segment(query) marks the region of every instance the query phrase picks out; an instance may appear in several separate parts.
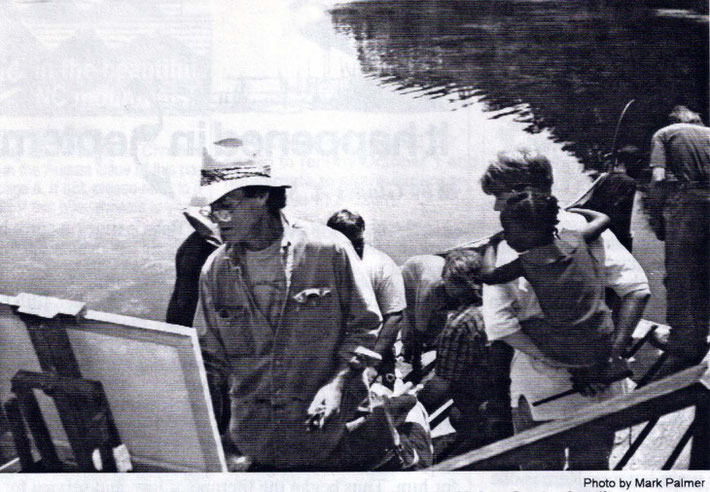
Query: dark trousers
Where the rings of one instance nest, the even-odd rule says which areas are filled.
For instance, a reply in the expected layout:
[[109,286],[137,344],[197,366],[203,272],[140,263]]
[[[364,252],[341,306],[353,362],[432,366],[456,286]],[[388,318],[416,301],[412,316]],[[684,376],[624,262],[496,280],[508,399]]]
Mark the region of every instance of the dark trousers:
[[710,189],[684,189],[677,194],[672,201],[666,203],[664,213],[666,232],[666,259],[667,321],[672,328],[669,339],[668,352],[693,364],[699,362],[708,350],[707,338],[710,330]]

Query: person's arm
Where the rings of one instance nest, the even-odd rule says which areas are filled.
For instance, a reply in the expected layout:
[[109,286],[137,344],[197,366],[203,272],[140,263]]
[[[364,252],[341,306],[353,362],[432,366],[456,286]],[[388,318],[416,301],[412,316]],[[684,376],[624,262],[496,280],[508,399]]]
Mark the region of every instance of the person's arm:
[[663,135],[662,136],[663,131],[662,130],[653,135],[651,142],[651,153],[649,163],[649,165],[652,169],[652,182],[658,182],[666,179],[667,158]]
[[377,302],[383,317],[383,323],[374,350],[382,356],[383,360],[387,359],[386,354],[394,345],[404,322],[404,311],[407,306],[406,296],[403,276],[399,267],[388,257],[383,259],[380,276],[374,287]]
[[604,231],[607,230],[611,223],[611,220],[609,216],[603,213],[588,209],[578,208],[569,208],[567,211],[581,215],[588,221],[587,225],[578,231],[582,236],[585,242],[589,243],[599,238]]
[[193,325],[197,333],[201,350],[209,388],[215,414],[215,419],[219,424],[222,420],[221,411],[223,407],[223,399],[227,396],[222,392],[228,380],[228,364],[224,345],[217,329],[217,324],[214,318],[216,312],[214,306],[213,299],[204,270],[199,283],[199,297]]
[[621,302],[617,310],[616,330],[611,353],[612,358],[620,357],[640,320],[651,294],[649,289],[644,289],[631,292],[620,298]]
[[568,366],[547,357],[537,346],[531,338],[521,331],[518,331],[497,339],[504,342],[515,349],[539,360],[552,367],[564,368]]
[[321,425],[340,410],[343,389],[348,379],[353,373],[349,365],[355,354],[356,347],[374,348],[382,320],[370,282],[360,260],[350,243],[336,246],[334,257],[334,266],[337,288],[340,298],[340,306],[344,320],[344,335],[338,351],[338,366],[332,379],[318,390],[311,403],[307,412],[309,416],[322,414]]
[[[631,335],[642,315],[650,294],[648,279],[642,267],[629,251],[621,245],[616,237],[610,231],[606,231],[591,250],[597,259],[602,265],[605,277],[605,286],[614,290],[622,302],[615,308],[616,333],[613,345],[614,354],[618,355],[623,351],[626,342]],[[599,244],[603,248],[598,248]]]
[[665,240],[665,221],[663,212],[668,195],[666,180],[666,156],[664,143],[657,132],[653,137],[651,143],[652,147],[650,161],[650,166],[652,169],[652,175],[651,184],[649,192],[649,210],[650,214],[649,221],[650,225],[658,240]]
[[404,319],[402,311],[391,313],[384,315],[384,320],[375,347],[375,351],[384,357],[386,353],[395,343],[402,324]]
[[[664,180],[652,182],[648,194],[649,216],[649,224],[657,239],[661,241],[665,241],[665,225],[664,210],[669,194],[668,183]],[[654,172],[657,169],[665,172],[664,168],[654,168]]]
[[490,261],[485,258],[490,254],[487,252],[493,248],[488,248],[484,256],[484,263],[478,275],[478,279],[483,283],[491,285],[508,283],[524,275],[524,270],[521,262],[519,258],[511,262],[496,268],[490,266]]
[[355,349],[361,346],[373,350],[381,327],[382,319],[373,289],[362,262],[349,242],[337,246],[334,255],[334,267],[336,287],[339,294],[340,306],[344,322],[344,335],[338,351],[339,359],[338,369],[346,368],[355,353]]

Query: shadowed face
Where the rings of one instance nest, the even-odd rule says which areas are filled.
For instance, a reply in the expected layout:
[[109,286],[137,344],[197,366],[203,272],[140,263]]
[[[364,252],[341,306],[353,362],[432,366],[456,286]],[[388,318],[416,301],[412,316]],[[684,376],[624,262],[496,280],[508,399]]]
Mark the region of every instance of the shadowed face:
[[510,247],[517,252],[525,251],[549,243],[551,238],[549,233],[544,232],[531,229],[525,225],[517,223],[513,221],[506,221],[504,224],[504,231],[505,239]]
[[499,212],[503,210],[508,199],[512,197],[516,193],[513,191],[508,191],[510,192],[505,192],[495,195],[495,200],[493,210]]
[[365,241],[363,237],[363,233],[359,232],[351,237],[349,237],[350,241],[359,257],[362,258],[364,250]]
[[443,277],[444,287],[447,295],[462,304],[469,304],[474,302],[481,297],[481,286],[471,280],[458,276],[445,274]]
[[543,193],[549,194],[552,190],[549,188],[543,188],[531,186],[525,183],[522,183],[518,185],[513,185],[510,190],[499,193],[495,195],[495,200],[493,208],[494,210],[499,212],[503,210],[508,199],[514,195],[520,192],[527,190]]
[[256,236],[257,230],[263,218],[268,212],[265,203],[269,193],[252,197],[246,197],[241,189],[237,189],[217,200],[211,206],[211,219],[218,224],[223,241],[229,243],[240,243]]

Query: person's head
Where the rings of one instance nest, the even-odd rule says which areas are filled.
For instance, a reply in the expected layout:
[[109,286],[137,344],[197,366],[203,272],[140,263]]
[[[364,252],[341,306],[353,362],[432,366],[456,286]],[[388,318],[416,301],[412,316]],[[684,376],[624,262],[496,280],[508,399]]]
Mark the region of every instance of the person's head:
[[642,162],[640,150],[635,146],[631,145],[627,145],[617,151],[616,157],[618,164],[627,175],[635,179],[639,178],[644,169],[644,166]]
[[511,248],[519,252],[547,244],[553,241],[556,233],[556,226],[558,222],[557,216],[559,209],[557,199],[553,196],[543,193],[527,191],[512,196],[508,199],[500,216],[501,223],[503,227],[506,240]]
[[364,249],[364,239],[365,223],[363,218],[359,214],[351,212],[348,210],[344,209],[333,214],[327,221],[327,226],[335,230],[340,232],[349,239],[358,255],[362,257]]
[[258,236],[261,225],[269,218],[278,219],[282,208],[286,206],[286,191],[284,187],[255,186],[247,186],[232,190],[212,203],[210,207],[210,218],[218,225],[223,242],[239,243]]
[[695,124],[702,125],[703,123],[698,113],[691,111],[687,106],[677,105],[672,110],[668,116],[668,119],[671,124],[680,123]]
[[481,284],[475,280],[477,274],[480,270],[482,265],[482,256],[477,252],[473,250],[455,250],[447,255],[442,273],[442,278],[447,295],[462,304],[480,304],[481,300]]
[[218,225],[222,239],[226,242],[242,242],[252,239],[259,239],[259,223],[263,224],[265,219],[279,218],[280,211],[286,204],[286,189],[291,185],[273,176],[270,165],[257,155],[246,151],[241,140],[234,138],[226,138],[207,145],[203,150],[203,158],[199,191],[192,198],[191,205],[206,210],[210,219]]
[[495,160],[490,163],[481,179],[482,189],[486,194],[496,196],[494,210],[500,211],[509,197],[515,193],[526,189],[530,189],[549,194],[553,183],[553,177],[552,168],[547,157],[537,152],[526,149],[519,149],[514,151],[500,152]]

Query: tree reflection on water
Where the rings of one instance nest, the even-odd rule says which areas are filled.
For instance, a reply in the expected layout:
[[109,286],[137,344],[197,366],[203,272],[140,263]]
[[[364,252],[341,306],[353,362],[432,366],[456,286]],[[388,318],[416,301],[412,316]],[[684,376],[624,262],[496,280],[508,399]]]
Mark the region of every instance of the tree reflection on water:
[[481,99],[496,118],[513,112],[534,133],[546,128],[589,168],[599,168],[603,153],[610,149],[617,118],[628,100],[637,99],[628,114],[619,142],[647,149],[651,133],[665,123],[665,116],[674,104],[685,104],[699,111],[706,122],[708,114],[708,27],[706,2],[632,2],[591,0],[537,1],[533,0],[439,1],[357,1],[337,6],[331,13],[335,29],[354,38],[362,71],[393,89],[415,97],[448,98],[456,110]]

